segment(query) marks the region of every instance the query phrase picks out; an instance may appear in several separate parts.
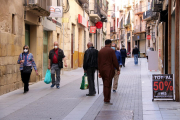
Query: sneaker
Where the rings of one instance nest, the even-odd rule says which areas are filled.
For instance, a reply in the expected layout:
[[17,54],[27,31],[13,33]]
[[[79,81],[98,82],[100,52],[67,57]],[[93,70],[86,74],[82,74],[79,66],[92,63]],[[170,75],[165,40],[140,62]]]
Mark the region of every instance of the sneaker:
[[56,88],[59,89],[60,89],[59,85],[57,85]]
[[116,90],[113,90],[113,92],[116,92]]
[[52,88],[56,85],[54,84],[52,84],[51,87]]

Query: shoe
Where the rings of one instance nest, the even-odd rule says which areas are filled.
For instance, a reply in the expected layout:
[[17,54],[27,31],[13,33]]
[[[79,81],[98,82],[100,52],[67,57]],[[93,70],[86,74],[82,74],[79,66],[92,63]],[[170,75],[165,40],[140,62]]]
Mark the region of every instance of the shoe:
[[30,90],[26,90],[25,89],[24,94],[28,92]]
[[109,105],[113,105],[113,103],[108,102],[104,102],[104,104]]
[[52,84],[51,87],[52,88],[56,85],[54,84]]
[[59,89],[60,89],[59,85],[57,85],[56,88]]
[[116,90],[113,90],[113,92],[116,92]]
[[95,94],[86,94],[86,96],[95,96]]

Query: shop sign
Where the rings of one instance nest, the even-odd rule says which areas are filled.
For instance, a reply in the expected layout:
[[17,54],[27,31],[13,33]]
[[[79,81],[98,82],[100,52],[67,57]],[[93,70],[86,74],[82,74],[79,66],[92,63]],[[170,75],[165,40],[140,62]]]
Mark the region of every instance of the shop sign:
[[55,24],[59,26],[61,26],[61,23],[60,23],[54,19],[50,18],[52,17],[47,17],[46,16],[47,20],[51,21]]
[[100,21],[96,23],[96,27],[97,29],[101,29],[103,25],[104,24]]
[[173,74],[153,74],[152,77],[152,84],[153,88],[152,86],[153,92],[153,99],[151,100],[158,99],[163,99],[161,100],[165,99],[165,100],[169,99],[174,100],[174,94],[173,96],[174,91],[173,82],[174,82],[174,78]]
[[84,27],[88,27],[88,21],[85,19],[87,18],[85,18],[79,14],[78,15],[78,23],[84,26]]
[[96,33],[96,26],[91,26],[90,29],[90,33]]
[[48,17],[53,17],[62,18],[62,13],[63,11],[62,6],[50,6],[50,16]]
[[151,39],[151,35],[147,35],[147,39],[150,40]]

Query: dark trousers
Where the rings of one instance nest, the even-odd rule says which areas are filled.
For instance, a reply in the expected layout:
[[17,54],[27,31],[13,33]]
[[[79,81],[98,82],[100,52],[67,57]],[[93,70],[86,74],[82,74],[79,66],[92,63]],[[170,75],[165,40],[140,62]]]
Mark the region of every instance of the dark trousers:
[[24,91],[28,91],[29,89],[29,82],[31,73],[23,73],[23,71],[21,71],[21,78],[24,84]]
[[87,69],[87,71],[88,82],[89,88],[89,94],[96,94],[95,86],[94,79],[95,75],[94,77],[95,72],[95,68],[91,68]]
[[126,57],[122,57],[122,65],[125,66],[125,61]]
[[110,102],[111,96],[111,92],[112,82],[112,78],[104,78],[103,76],[102,80],[103,78],[103,90],[104,98],[104,102]]

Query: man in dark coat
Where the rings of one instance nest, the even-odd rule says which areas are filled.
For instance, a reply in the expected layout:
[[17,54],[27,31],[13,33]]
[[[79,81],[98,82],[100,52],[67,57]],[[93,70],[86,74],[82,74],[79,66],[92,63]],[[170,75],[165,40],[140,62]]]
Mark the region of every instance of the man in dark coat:
[[137,65],[138,65],[138,62],[139,50],[137,46],[138,45],[135,45],[135,49],[134,47],[132,54],[134,55],[134,64]]
[[94,80],[95,76],[94,78],[95,71],[98,67],[98,50],[94,49],[93,45],[90,41],[87,45],[88,48],[85,52],[84,56],[84,60],[83,64],[84,72],[87,73],[88,78],[89,90],[89,94],[86,94],[86,96],[94,96],[96,93]]
[[120,49],[122,60],[122,64],[125,68],[125,60],[127,56],[126,50],[124,46],[122,46],[121,51]]
[[111,47],[111,42],[112,44],[111,39],[110,41],[109,39],[105,41],[105,47],[100,50],[98,54],[98,65],[99,73],[99,77],[102,77],[103,83],[104,102],[106,104],[112,105],[112,103],[110,103],[111,90],[112,84],[112,80],[115,74],[115,69],[117,69],[117,74],[120,74],[119,65],[116,57],[115,52]]

